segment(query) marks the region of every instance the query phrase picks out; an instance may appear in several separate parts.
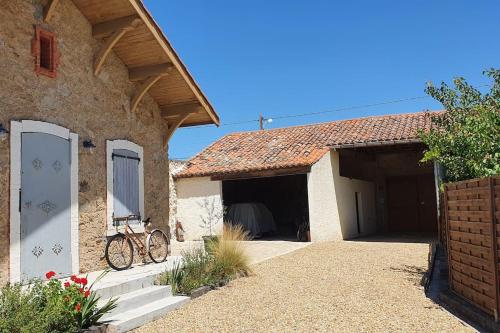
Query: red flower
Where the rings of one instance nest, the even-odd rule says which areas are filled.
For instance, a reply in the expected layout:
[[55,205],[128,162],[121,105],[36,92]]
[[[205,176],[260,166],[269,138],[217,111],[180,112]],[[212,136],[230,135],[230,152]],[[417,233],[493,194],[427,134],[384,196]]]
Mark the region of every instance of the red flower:
[[80,304],[78,304],[75,306],[75,310],[78,312],[79,312],[81,308]]
[[76,275],[71,275],[70,279],[71,281],[76,282],[77,278],[78,279]]
[[83,286],[87,285],[88,281],[87,278],[82,278],[79,280],[80,282]]
[[68,281],[64,283],[64,287],[67,288],[71,287],[70,286],[70,281],[69,283]]
[[45,274],[47,275],[45,275],[48,280],[49,280],[57,274],[53,271],[50,271]]
[[84,289],[83,288],[79,288],[79,292],[83,294],[84,293]]
[[88,290],[86,290],[84,294],[85,297],[88,298],[90,294],[90,291]]

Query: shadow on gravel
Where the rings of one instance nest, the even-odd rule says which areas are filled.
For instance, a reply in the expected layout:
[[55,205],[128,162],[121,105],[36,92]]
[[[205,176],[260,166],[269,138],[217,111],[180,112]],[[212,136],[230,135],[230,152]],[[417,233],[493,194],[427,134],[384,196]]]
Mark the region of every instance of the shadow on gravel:
[[374,242],[397,243],[430,243],[437,239],[435,234],[425,233],[378,233],[376,234],[349,239],[349,241],[358,242]]
[[392,271],[400,272],[405,273],[406,277],[407,275],[407,280],[411,282],[415,285],[417,286],[421,286],[422,284],[422,280],[427,271],[427,270],[421,267],[410,265],[404,265],[400,267],[390,267],[389,269]]

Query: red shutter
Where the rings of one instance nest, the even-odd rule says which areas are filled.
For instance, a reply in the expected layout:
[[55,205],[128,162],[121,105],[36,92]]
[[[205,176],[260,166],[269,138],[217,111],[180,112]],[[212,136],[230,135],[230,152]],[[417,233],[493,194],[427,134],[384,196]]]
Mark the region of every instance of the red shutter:
[[32,42],[32,55],[34,56],[35,66],[35,73],[38,75],[44,75],[52,78],[56,78],[56,70],[59,63],[60,54],[58,52],[54,33],[50,32],[39,27],[35,27],[35,37]]

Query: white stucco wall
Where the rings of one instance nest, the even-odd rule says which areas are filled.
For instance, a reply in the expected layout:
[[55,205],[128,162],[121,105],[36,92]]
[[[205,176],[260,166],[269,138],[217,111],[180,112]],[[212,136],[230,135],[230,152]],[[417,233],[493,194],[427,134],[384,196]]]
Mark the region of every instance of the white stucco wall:
[[199,240],[203,236],[211,234],[208,225],[205,229],[203,220],[207,221],[212,219],[212,234],[217,234],[221,233],[223,226],[222,185],[221,181],[211,181],[209,177],[198,177],[196,178],[176,179],[177,195],[177,218],[183,225],[185,232],[185,240]]
[[[334,183],[338,209],[340,220],[340,226],[342,233],[342,238],[346,239],[376,232],[376,213],[375,190],[375,184],[372,182],[348,178],[340,176],[339,161],[339,153],[334,151],[330,152],[333,169]],[[356,215],[356,205],[355,192],[361,192],[359,205],[360,209],[360,224],[361,234],[358,234]]]
[[358,236],[356,216],[355,191],[361,193],[360,207],[361,213],[361,234],[366,234],[374,232],[376,228],[375,193],[374,183],[370,182],[342,177],[339,172],[339,157],[337,152],[331,151],[321,158],[317,163],[312,166],[311,171],[308,175],[308,193],[311,241],[324,241],[346,239]]
[[340,229],[340,219],[337,204],[336,193],[334,189],[334,182],[332,160],[328,152],[316,163],[311,168],[311,170],[307,177],[308,185],[309,218],[310,224],[311,242],[321,241],[336,240],[342,239],[342,233]]

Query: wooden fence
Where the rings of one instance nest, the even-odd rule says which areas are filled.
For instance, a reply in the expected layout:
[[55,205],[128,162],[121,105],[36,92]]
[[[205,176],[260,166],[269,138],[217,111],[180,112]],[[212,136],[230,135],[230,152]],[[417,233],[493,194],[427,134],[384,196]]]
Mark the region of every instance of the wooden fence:
[[440,191],[439,196],[439,206],[438,227],[438,240],[441,245],[445,248],[447,249],[447,224],[445,210],[444,197],[444,193]]
[[446,222],[448,257],[450,273],[450,287],[454,292],[493,316],[497,320],[500,313],[500,281],[499,277],[500,223],[500,176],[485,178],[446,184],[444,194],[444,211]]

